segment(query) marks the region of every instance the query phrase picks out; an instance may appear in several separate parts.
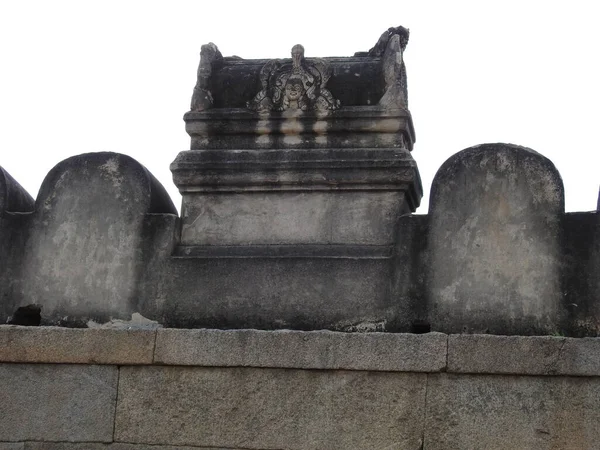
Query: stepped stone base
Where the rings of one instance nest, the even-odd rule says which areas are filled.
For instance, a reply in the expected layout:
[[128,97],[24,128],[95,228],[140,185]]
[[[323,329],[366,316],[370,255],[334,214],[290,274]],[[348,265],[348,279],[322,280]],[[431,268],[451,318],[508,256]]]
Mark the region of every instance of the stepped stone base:
[[0,326],[0,369],[2,408],[0,419],[0,450],[131,450],[149,448],[164,450],[212,449],[245,450],[388,449],[432,449],[465,448],[510,449],[596,448],[600,435],[596,420],[600,411],[600,387],[599,338],[574,338],[428,334],[354,333],[283,331],[185,329],[125,330]]

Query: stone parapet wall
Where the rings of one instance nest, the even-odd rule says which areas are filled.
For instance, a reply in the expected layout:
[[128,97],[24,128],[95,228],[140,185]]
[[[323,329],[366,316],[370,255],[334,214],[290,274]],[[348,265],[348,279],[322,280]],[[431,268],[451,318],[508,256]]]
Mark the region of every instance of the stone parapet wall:
[[596,448],[600,437],[598,418],[600,411],[600,338],[585,338],[426,334],[358,333],[283,331],[184,329],[130,330],[0,326],[0,450],[171,449],[199,448],[240,450],[379,449],[587,449]]
[[433,180],[428,215],[408,214],[420,201],[421,187],[416,164],[407,149],[387,148],[361,149],[197,150],[181,152],[172,166],[174,180],[184,195],[181,218],[161,185],[138,161],[117,153],[92,153],[75,156],[59,163],[47,176],[35,202],[5,171],[0,171],[0,323],[30,324],[13,318],[19,308],[34,304],[42,311],[37,319],[42,325],[77,327],[129,320],[135,313],[168,328],[262,329],[411,332],[587,337],[600,336],[600,212],[564,213],[564,186],[554,163],[533,150],[509,144],[485,144],[460,151],[444,163]]

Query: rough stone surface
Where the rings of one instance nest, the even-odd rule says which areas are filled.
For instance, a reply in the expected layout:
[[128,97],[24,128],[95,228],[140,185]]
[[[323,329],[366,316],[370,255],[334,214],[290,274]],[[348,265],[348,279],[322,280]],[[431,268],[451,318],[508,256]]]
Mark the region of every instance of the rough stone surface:
[[446,348],[447,336],[440,333],[421,335],[382,333],[355,333],[280,331],[275,332],[251,330],[185,330],[165,329],[158,331],[156,343],[155,362],[159,364],[182,365],[250,367],[269,367],[311,369],[337,369],[383,371],[436,372],[444,369],[446,365]]
[[183,196],[181,245],[241,245],[306,244],[392,245],[399,217],[415,209],[421,196],[421,185],[416,165],[407,149],[350,149],[305,150],[204,150],[181,152],[171,167],[175,181]]
[[393,271],[391,279],[391,298],[395,301],[397,308],[393,322],[388,328],[404,332],[423,333],[430,331],[429,319],[427,315],[427,305],[425,297],[425,279],[427,263],[427,243],[429,220],[428,215],[407,215],[400,219],[397,226],[393,259]]
[[428,450],[469,449],[503,450],[508,449],[536,450],[565,449],[596,449],[600,440],[600,428],[598,424],[598,411],[600,407],[600,379],[592,378],[462,375],[437,374],[428,376],[426,433],[424,448]]
[[565,334],[578,337],[600,335],[600,302],[598,302],[598,294],[600,290],[600,240],[600,213],[596,212],[565,213],[562,220],[563,228],[563,252],[562,257],[563,279],[562,291],[564,295],[563,302],[568,315],[564,328]]
[[0,390],[0,402],[2,413],[0,417],[0,441],[22,441],[31,440],[112,442],[118,376],[116,367],[100,366],[25,364],[0,364],[0,379],[2,383]]
[[[22,446],[14,449],[17,450],[190,450],[199,449],[199,447],[179,446],[165,446],[159,445],[150,447],[146,444],[138,444],[116,443],[109,444],[91,443],[61,443],[39,442],[28,442],[24,444],[18,444]],[[202,450],[248,450],[245,449],[202,447]],[[0,445],[0,450],[5,450],[4,448]],[[13,450],[11,447],[6,450]]]
[[0,323],[5,323],[12,314],[16,308],[15,293],[18,289],[18,283],[23,256],[23,251],[27,235],[27,225],[30,213],[34,210],[34,199],[20,186],[21,185],[0,166],[0,303]]
[[466,335],[449,335],[448,340],[448,372],[504,374],[541,375],[600,376],[600,338],[531,337],[513,336]]
[[34,201],[30,194],[6,171],[0,166],[0,214],[11,213],[23,213],[32,212],[34,208]]
[[152,364],[155,339],[155,331],[137,330],[77,329],[72,329],[52,327],[23,327],[3,325],[0,328],[0,361],[4,362],[25,363],[69,363],[92,364]]
[[565,338],[564,345],[561,350],[560,355],[556,364],[556,374],[587,376],[600,376],[600,342],[600,338],[583,338],[579,339]]
[[343,108],[332,113],[323,114],[312,112],[272,112],[268,115],[259,115],[235,109],[222,109],[203,112],[190,112],[185,115],[186,130],[191,137],[191,150],[200,150],[249,149],[253,150],[300,149],[344,149],[365,150],[383,148],[405,149],[412,150],[415,139],[415,134],[410,113],[404,109],[386,111],[378,106],[362,106],[351,108]]
[[[579,341],[560,337],[533,337],[511,336],[471,335],[449,335],[448,340],[448,372],[505,374],[553,375],[560,373],[559,369],[567,342],[571,342],[571,349],[579,347]],[[577,371],[577,362],[572,361],[572,369]],[[590,342],[587,343],[586,350],[590,348]],[[600,350],[600,341],[596,346]]]
[[430,204],[430,228],[428,240],[429,264],[426,286],[429,314],[433,330],[454,333],[462,331],[498,334],[551,334],[559,331],[563,320],[561,284],[560,218],[564,211],[564,195],[562,181],[554,165],[542,155],[526,148],[504,144],[486,144],[459,152],[444,163],[437,173],[432,185]]
[[182,245],[219,245],[332,244],[392,245],[395,224],[403,211],[404,197],[403,192],[350,192],[338,193],[304,192],[266,193],[185,195],[181,214],[183,223],[181,241]]
[[418,449],[423,430],[426,375],[373,372],[320,371],[238,368],[122,367],[120,377],[115,436],[116,441],[156,444],[187,445],[260,449],[285,449],[289,450],[322,449]]
[[0,450],[26,450],[25,443],[0,443]]
[[166,327],[185,328],[236,328],[313,330],[326,329],[348,331],[360,329],[374,331],[396,331],[388,328],[397,306],[389,296],[390,259],[380,256],[360,258],[349,255],[332,258],[314,256],[288,257],[244,257],[200,258],[188,257],[172,258],[159,284],[158,301],[163,303],[161,323]]
[[136,292],[143,267],[139,258],[143,245],[143,227],[145,215],[153,213],[176,214],[176,210],[161,184],[142,166],[130,157],[114,153],[91,153],[72,157],[58,164],[45,179],[39,193],[29,241],[25,253],[21,293],[22,301],[41,304],[43,323],[52,324],[84,325],[90,318],[101,324],[113,318],[128,319],[133,312],[140,312]]

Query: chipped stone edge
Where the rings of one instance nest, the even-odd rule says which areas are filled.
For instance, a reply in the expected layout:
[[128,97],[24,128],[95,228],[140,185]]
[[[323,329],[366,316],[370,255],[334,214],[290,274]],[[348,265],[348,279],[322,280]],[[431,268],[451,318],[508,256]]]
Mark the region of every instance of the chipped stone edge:
[[81,329],[54,327],[24,327],[0,324],[0,363],[93,364],[122,365],[165,365],[211,367],[244,367],[319,370],[340,370],[474,374],[565,376],[600,376],[600,338],[573,338],[541,336],[448,335],[442,333],[412,334],[378,333],[346,333],[329,331],[176,329],[143,330]]

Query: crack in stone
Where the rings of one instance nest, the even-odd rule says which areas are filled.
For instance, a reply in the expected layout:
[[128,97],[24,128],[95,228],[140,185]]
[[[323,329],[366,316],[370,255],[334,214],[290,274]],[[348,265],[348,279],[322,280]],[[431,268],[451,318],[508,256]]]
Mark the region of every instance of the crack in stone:
[[562,355],[562,353],[567,341],[567,338],[563,338],[561,341],[561,345],[556,353],[556,355],[553,361],[546,365],[544,369],[544,372],[549,375],[556,375],[558,371],[558,364]]

